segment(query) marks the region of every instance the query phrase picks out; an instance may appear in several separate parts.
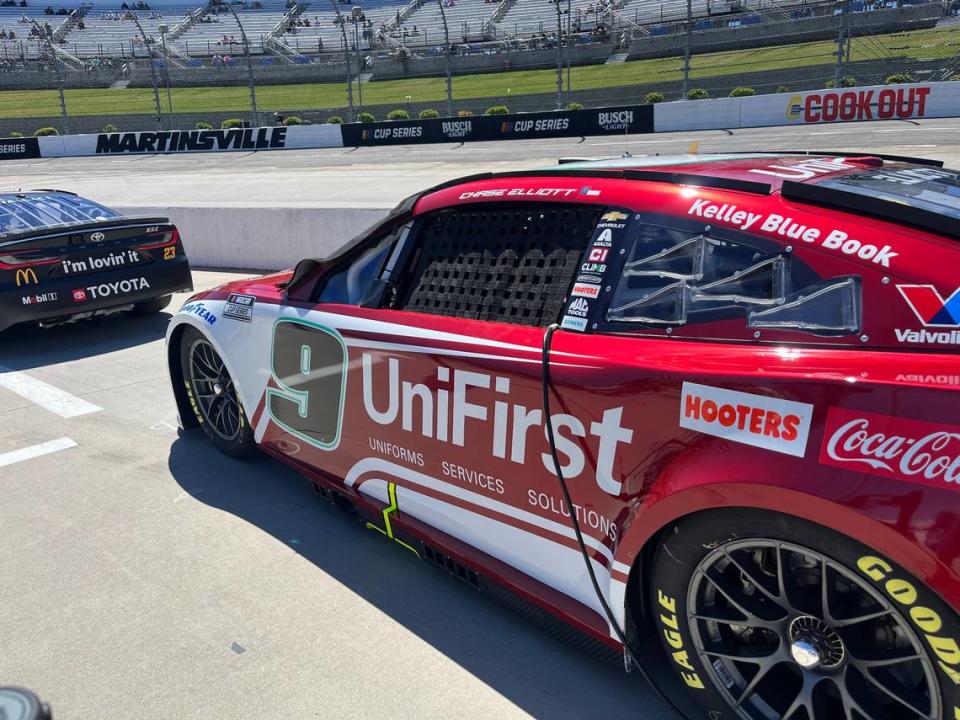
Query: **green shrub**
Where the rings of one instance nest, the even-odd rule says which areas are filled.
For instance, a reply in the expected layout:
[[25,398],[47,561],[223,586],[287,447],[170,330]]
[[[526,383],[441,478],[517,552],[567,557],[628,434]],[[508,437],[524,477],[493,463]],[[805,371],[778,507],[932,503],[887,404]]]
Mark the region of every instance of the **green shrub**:
[[54,136],[59,135],[59,131],[54,127],[43,127],[36,130],[33,137]]
[[488,108],[485,112],[486,115],[490,115],[509,114],[509,110],[507,106],[503,105],[496,105]]
[[284,124],[285,126],[289,126],[302,125],[303,121],[300,117],[296,116],[290,116],[285,119]]
[[584,108],[583,104],[578,102],[571,102],[567,105],[566,109],[570,111],[583,110]]
[[441,116],[437,110],[428,108],[420,111],[419,116],[420,119],[437,119]]
[[704,89],[700,88],[696,88],[690,90],[687,94],[687,99],[692,100],[696,100],[707,99],[710,97],[708,91]]
[[12,131],[8,133],[7,137],[12,138],[21,138],[23,137],[23,133],[18,131]]
[[242,128],[242,120],[238,118],[225,119],[221,124],[221,129],[227,129]]
[[201,121],[195,124],[195,130],[212,130],[213,126],[209,123]]
[[410,120],[410,116],[408,111],[404,109],[394,109],[387,114],[386,119],[389,121]]
[[375,117],[372,113],[366,112],[359,113],[357,121],[361,123],[371,123],[376,121]]
[[[856,78],[849,76],[845,76],[841,81],[840,87],[853,87],[857,85]],[[826,82],[825,87],[828,88],[836,88],[837,86],[835,79],[831,79]]]
[[645,104],[654,104],[659,103],[664,101],[664,96],[662,92],[656,91],[651,91],[646,94],[644,100]]
[[329,124],[343,124],[343,118],[339,116],[334,115],[329,117],[326,122]]
[[749,87],[739,86],[732,89],[728,97],[746,97],[753,96],[757,93],[753,88]]
[[886,84],[890,84],[911,83],[915,81],[912,75],[908,72],[902,72],[893,74],[887,77],[885,81]]
[[107,123],[102,129],[101,132],[104,133],[117,133],[116,127],[112,124]]
[[473,112],[469,110],[460,110],[457,114],[458,117],[470,117],[475,116]]
[[775,93],[786,93],[791,92],[791,90],[788,86],[782,85],[780,85],[776,88]]

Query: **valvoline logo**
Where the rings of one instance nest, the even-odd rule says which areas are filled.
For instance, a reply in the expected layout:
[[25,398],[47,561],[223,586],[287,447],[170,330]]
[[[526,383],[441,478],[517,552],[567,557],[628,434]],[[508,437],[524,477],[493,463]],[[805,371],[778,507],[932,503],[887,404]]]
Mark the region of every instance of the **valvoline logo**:
[[925,285],[897,285],[898,289],[914,313],[924,326],[933,327],[960,327],[960,288],[956,289],[946,300],[932,284]]

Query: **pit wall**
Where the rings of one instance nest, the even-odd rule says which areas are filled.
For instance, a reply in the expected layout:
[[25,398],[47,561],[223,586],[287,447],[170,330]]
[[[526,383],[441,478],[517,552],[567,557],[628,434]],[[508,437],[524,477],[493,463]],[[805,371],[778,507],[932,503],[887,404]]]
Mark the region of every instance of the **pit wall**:
[[437,143],[637,134],[680,131],[800,125],[835,122],[960,117],[960,82],[936,82],[833,89],[742,97],[532,113],[338,125],[331,124],[209,130],[179,130],[0,139],[0,159],[22,159],[72,156],[305,149],[404,144]]

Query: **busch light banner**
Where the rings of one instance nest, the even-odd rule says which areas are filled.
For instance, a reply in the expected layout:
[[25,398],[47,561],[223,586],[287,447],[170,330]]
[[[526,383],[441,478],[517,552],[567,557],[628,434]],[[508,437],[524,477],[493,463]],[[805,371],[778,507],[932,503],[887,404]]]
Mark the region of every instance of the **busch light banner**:
[[653,106],[623,106],[597,109],[478,116],[472,117],[352,124],[342,125],[344,146],[481,141],[648,133],[653,132]]

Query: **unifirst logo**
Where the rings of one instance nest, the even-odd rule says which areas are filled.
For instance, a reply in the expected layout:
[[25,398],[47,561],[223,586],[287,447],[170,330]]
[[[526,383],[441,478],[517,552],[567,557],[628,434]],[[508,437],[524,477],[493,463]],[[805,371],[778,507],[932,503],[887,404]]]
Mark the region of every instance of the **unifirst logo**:
[[[531,462],[529,445],[536,444],[541,451],[539,460],[548,472],[554,473],[553,461],[546,444],[543,410],[511,402],[511,378],[443,367],[437,368],[436,381],[430,385],[401,380],[401,360],[364,353],[361,358],[364,408],[371,419],[379,425],[392,425],[398,422],[403,430],[457,446],[477,445],[489,437],[489,452],[494,456],[521,465]],[[614,477],[618,446],[632,442],[634,431],[622,426],[623,406],[606,409],[600,421],[593,421],[588,425],[572,414],[556,413],[551,415],[563,476],[567,479],[579,478],[587,467],[585,449],[596,462],[595,480],[603,491],[615,496],[622,492],[622,482]]]

